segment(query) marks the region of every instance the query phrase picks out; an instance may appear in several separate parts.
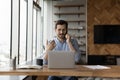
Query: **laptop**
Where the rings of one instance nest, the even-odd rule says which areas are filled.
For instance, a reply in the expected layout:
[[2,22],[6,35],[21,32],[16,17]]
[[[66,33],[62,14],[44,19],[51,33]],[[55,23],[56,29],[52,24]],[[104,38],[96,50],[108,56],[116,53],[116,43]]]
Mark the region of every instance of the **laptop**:
[[75,56],[74,58],[75,54],[73,52],[67,51],[49,51],[48,54],[48,68],[75,68],[75,58],[74,60]]

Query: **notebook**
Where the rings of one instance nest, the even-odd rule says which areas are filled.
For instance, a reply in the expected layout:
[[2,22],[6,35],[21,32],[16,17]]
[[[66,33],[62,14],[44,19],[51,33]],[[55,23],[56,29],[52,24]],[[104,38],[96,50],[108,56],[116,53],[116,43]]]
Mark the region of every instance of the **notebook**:
[[42,66],[36,65],[21,65],[17,68],[20,69],[42,69]]
[[75,58],[74,60],[75,56],[74,58],[75,54],[73,52],[67,51],[49,51],[48,54],[48,68],[75,68]]

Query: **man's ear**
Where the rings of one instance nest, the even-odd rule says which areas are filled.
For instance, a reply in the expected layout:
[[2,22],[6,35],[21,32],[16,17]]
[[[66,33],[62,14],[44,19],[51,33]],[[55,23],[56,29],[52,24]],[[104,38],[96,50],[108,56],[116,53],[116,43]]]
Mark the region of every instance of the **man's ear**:
[[66,32],[67,35],[68,31],[68,29]]

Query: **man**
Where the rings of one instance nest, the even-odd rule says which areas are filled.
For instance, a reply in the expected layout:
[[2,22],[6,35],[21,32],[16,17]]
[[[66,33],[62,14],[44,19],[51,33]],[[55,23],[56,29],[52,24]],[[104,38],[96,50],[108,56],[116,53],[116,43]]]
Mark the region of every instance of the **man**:
[[[78,63],[79,63],[80,59],[80,50],[79,49],[77,40],[74,39],[70,37],[71,36],[67,33],[68,31],[68,23],[66,21],[62,20],[58,20],[56,23],[55,27],[56,37],[54,37],[52,41],[49,42],[48,40],[46,46],[45,50],[46,50],[44,58],[44,63],[47,64],[48,56],[47,50],[48,51],[52,50],[63,51],[70,51],[74,52],[75,56],[75,62]],[[59,77],[55,76],[51,76],[47,79],[50,80],[77,80],[77,78],[75,77],[64,77],[66,76]]]

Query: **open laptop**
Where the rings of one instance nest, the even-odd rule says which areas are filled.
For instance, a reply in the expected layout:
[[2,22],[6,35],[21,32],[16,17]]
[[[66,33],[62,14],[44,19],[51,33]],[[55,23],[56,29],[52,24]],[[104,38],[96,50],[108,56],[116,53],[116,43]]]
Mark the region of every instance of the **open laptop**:
[[73,52],[67,51],[49,51],[48,54],[48,68],[75,68],[75,58],[74,60],[75,56],[74,58],[75,54]]

